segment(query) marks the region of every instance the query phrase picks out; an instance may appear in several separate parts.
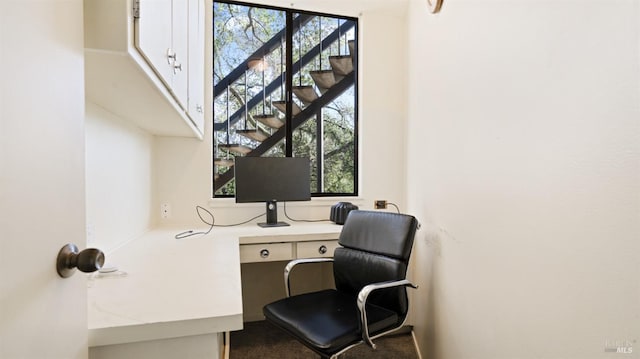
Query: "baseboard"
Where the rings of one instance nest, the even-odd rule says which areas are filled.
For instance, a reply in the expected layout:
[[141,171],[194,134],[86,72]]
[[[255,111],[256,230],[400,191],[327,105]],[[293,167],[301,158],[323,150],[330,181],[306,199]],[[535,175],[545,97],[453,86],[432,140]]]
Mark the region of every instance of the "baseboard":
[[418,358],[418,359],[422,359],[421,352],[418,344],[416,338],[415,333],[412,329],[411,334]]
[[411,325],[405,325],[394,331],[390,334],[388,335],[402,335],[406,334],[413,333],[413,326]]

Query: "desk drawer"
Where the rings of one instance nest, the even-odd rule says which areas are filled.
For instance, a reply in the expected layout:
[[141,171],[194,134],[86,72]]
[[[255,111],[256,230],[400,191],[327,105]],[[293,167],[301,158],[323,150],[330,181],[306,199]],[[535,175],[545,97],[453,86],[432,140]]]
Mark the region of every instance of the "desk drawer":
[[329,257],[333,257],[334,250],[339,246],[337,240],[332,240],[330,241],[317,241],[301,242],[297,242],[297,258],[306,258]]
[[262,244],[240,245],[240,263],[264,262],[287,260],[293,259],[292,243],[266,243]]

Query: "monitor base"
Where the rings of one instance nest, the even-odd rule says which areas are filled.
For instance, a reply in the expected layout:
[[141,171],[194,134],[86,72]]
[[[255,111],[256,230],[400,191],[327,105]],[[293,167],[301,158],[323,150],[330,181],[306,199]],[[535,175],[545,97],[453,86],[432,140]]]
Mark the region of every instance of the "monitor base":
[[264,228],[273,227],[277,227],[290,226],[290,224],[286,222],[279,222],[271,223],[264,222],[260,223],[256,223],[259,224],[257,225]]

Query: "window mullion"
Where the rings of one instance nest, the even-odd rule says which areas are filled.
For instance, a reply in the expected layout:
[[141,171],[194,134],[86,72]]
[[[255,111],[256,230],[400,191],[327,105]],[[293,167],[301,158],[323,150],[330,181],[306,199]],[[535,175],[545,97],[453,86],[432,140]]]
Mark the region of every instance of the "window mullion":
[[319,108],[316,114],[316,164],[317,168],[316,172],[317,178],[317,184],[316,189],[317,193],[324,193],[324,125],[323,112],[322,108]]
[[286,99],[285,144],[285,156],[289,157],[293,155],[293,142],[292,119],[293,107],[292,103],[293,99],[292,91],[293,81],[293,11],[286,11],[286,69]]

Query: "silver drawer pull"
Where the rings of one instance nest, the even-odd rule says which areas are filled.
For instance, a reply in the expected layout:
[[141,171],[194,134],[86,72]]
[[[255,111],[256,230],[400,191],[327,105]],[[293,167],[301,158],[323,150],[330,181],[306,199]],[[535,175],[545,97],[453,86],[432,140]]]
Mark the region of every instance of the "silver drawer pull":
[[327,247],[325,245],[321,245],[318,250],[319,253],[323,255],[327,253]]
[[170,65],[172,65],[173,61],[174,63],[176,59],[176,53],[170,48],[168,48],[166,52],[167,62]]
[[178,72],[178,71],[182,71],[182,64],[180,63],[174,63],[173,68],[174,75],[175,74],[179,73]]
[[260,252],[260,256],[261,258],[265,258],[269,257],[270,253],[268,249],[262,249]]

